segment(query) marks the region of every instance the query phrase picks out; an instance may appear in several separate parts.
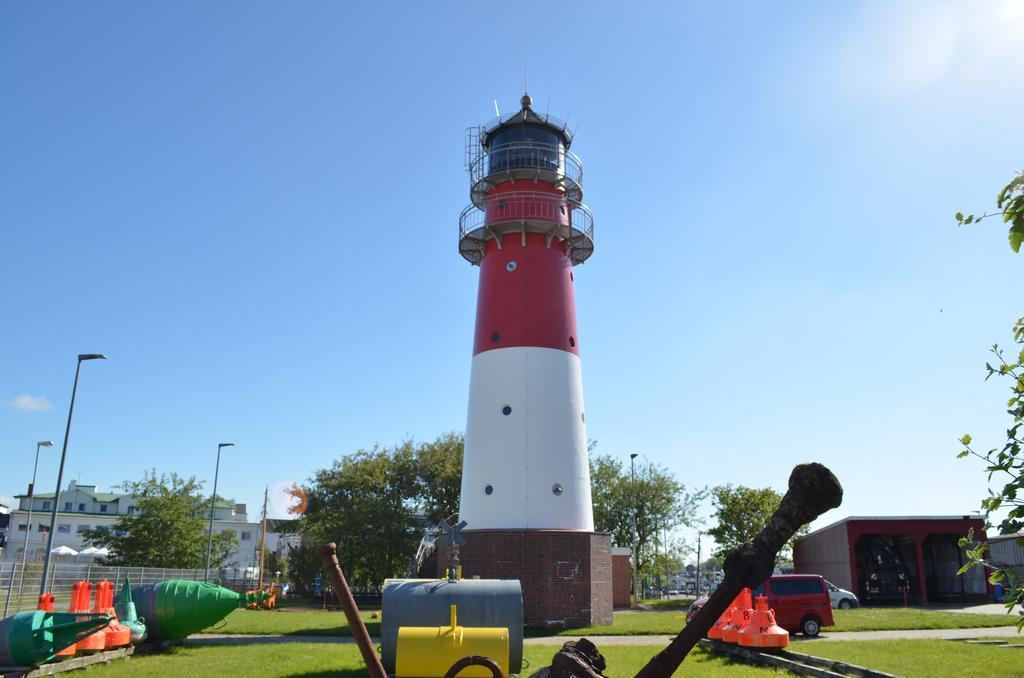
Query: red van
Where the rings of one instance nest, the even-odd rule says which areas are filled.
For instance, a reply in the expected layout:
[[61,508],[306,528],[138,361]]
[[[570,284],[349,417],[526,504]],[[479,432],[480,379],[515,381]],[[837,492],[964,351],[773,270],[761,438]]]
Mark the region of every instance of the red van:
[[753,595],[767,595],[770,608],[774,610],[777,624],[792,633],[798,631],[809,637],[818,636],[821,627],[834,626],[833,611],[825,580],[819,575],[776,575],[771,577],[760,586],[752,590]]

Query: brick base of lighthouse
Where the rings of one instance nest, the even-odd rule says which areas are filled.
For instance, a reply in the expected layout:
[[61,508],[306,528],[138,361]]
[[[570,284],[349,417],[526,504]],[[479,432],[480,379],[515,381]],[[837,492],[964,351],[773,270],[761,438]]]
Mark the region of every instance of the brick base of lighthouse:
[[525,624],[529,626],[570,628],[612,624],[612,566],[611,539],[609,534],[561,530],[490,529],[463,531],[466,542],[459,550],[463,578],[519,579],[522,585]]

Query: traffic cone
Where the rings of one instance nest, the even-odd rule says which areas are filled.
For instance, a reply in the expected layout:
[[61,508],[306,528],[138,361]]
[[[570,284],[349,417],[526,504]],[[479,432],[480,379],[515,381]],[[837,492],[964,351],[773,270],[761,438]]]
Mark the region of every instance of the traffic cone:
[[773,611],[768,608],[768,600],[766,596],[757,596],[755,603],[755,609],[750,623],[738,632],[738,642],[740,646],[756,648],[783,648],[789,644],[789,632],[777,625]]

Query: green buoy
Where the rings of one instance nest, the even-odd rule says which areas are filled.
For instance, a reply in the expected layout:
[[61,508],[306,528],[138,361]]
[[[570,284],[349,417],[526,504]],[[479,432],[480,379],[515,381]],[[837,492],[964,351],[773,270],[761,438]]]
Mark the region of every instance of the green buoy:
[[60,651],[108,626],[112,618],[105,614],[65,613],[38,611],[25,611],[0,620],[0,666],[19,667],[36,666],[50,660]]
[[120,599],[115,605],[115,611],[121,624],[129,628],[130,632],[131,643],[135,645],[144,642],[147,637],[147,628],[145,624],[145,619],[138,616],[135,604],[133,600],[128,576],[126,572],[124,583],[121,590]]
[[214,584],[187,580],[169,580],[158,583],[134,587],[131,592],[138,614],[145,619],[150,640],[155,642],[180,639],[203,630],[221,621],[234,609],[244,606],[247,601],[246,596]]

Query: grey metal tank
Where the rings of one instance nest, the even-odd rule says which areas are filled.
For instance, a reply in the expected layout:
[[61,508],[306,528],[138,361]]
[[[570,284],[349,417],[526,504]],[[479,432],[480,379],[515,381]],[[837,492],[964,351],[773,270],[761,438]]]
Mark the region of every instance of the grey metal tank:
[[383,667],[390,674],[395,672],[399,627],[434,627],[447,626],[450,620],[450,605],[457,605],[458,625],[466,627],[507,627],[509,634],[509,670],[518,674],[522,669],[523,629],[523,607],[521,586],[519,580],[461,579],[452,583],[446,580],[430,579],[390,579],[385,581],[383,590],[381,620],[381,650]]

